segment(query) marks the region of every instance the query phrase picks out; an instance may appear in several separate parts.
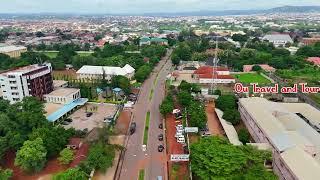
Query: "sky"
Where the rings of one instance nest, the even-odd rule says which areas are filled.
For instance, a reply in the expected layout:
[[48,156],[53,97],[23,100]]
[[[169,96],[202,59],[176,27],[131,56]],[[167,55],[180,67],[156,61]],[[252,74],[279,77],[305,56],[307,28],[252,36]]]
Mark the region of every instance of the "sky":
[[191,11],[210,10],[217,11],[224,10],[265,9],[287,5],[320,5],[320,0],[0,0],[0,13],[100,13],[104,14],[117,13],[124,13],[129,14],[157,12],[184,12]]

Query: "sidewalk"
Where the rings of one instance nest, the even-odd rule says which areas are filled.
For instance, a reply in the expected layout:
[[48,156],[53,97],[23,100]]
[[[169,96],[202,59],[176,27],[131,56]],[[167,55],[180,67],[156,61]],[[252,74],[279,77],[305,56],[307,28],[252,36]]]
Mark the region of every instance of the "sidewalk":
[[209,132],[213,135],[224,136],[225,132],[224,131],[216,114],[215,110],[215,106],[214,102],[211,102],[207,104],[206,111],[207,117],[207,121]]

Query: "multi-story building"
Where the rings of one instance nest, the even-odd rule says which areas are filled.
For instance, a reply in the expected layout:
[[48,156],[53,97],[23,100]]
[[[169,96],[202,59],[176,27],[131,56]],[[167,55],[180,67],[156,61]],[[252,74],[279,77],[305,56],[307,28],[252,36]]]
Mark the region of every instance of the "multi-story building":
[[45,64],[41,65],[35,64],[37,65],[31,65],[10,70],[0,73],[0,83],[3,96],[3,99],[9,100],[12,104],[13,103],[21,101],[24,97],[31,96],[37,97],[42,100],[43,100],[44,95],[49,93],[53,91],[52,71],[52,67],[50,63]]
[[253,97],[255,98],[241,98],[239,101],[239,110],[242,119],[255,142],[260,143],[267,143],[272,147],[273,157],[273,170],[278,175],[280,180],[311,180],[320,179],[320,118],[320,111],[309,105],[304,103],[282,103],[272,102],[262,98]]
[[64,104],[68,104],[80,98],[81,98],[80,91],[80,89],[70,88],[59,88],[44,96],[44,100],[45,99],[47,103]]
[[76,72],[77,74],[77,78],[80,79],[88,79],[86,80],[95,79],[103,79],[103,78],[109,81],[110,81],[113,76],[121,75],[126,77],[129,79],[130,79],[134,76],[135,70],[134,68],[127,64],[123,68],[119,67],[101,66],[87,66],[87,65],[82,67]]
[[19,57],[22,55],[20,54],[27,51],[27,48],[22,46],[0,46],[0,53],[5,54],[13,58]]

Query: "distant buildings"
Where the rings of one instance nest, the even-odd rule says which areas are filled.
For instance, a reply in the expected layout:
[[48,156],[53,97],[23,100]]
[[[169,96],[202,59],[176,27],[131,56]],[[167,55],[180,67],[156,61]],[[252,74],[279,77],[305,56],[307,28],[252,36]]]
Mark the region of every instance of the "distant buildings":
[[272,164],[274,172],[278,175],[280,180],[311,180],[320,179],[320,118],[320,111],[309,105],[304,103],[282,103],[272,102],[262,98],[258,98],[241,98],[239,101],[239,110],[241,117],[255,142],[258,143],[268,143],[272,148],[273,156],[273,160]]
[[11,70],[6,71],[0,74],[0,83],[3,96],[3,99],[9,100],[12,104],[13,103],[21,101],[24,97],[31,96],[37,97],[42,100],[45,94],[47,94],[53,91],[52,70],[51,64],[48,64],[41,65],[31,65]]
[[320,66],[320,57],[310,57],[306,59],[306,61],[310,62],[317,66]]
[[169,40],[160,38],[152,37],[153,38],[146,37],[142,37],[140,40],[139,44],[140,46],[147,45],[151,45],[153,43],[163,45],[168,45],[168,41]]
[[200,67],[196,70],[195,70],[193,74],[194,78],[198,80],[200,84],[221,83],[235,83],[235,79],[231,76],[229,71],[228,68],[221,67],[217,67],[215,70],[212,66],[203,66],[201,67]]
[[302,38],[301,43],[304,45],[312,45],[318,42],[320,42],[320,38]]
[[[264,71],[271,72],[275,72],[276,69],[272,67],[267,64],[255,64],[261,67]],[[243,72],[251,72],[253,67],[256,65],[243,65]]]
[[0,44],[0,53],[5,54],[11,57],[12,58],[16,58],[21,56],[21,53],[23,53],[27,51],[27,48],[22,46],[6,46],[8,45],[1,46]]
[[293,43],[293,41],[289,35],[287,34],[269,34],[271,35],[266,35],[261,39],[266,40],[273,43],[275,47],[283,47],[288,43]]
[[101,66],[87,66],[87,65],[82,67],[76,72],[78,80],[79,79],[89,79],[87,80],[94,79],[101,79],[105,78],[106,80],[110,81],[113,76],[121,75],[126,77],[129,79],[130,79],[134,76],[135,70],[134,68],[127,64],[123,67],[119,67]]

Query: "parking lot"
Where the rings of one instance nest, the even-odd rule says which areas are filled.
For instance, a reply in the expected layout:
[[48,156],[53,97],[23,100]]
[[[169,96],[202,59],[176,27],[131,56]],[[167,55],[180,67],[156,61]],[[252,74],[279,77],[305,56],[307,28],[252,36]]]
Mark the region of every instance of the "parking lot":
[[[71,115],[68,117],[72,119],[72,121],[69,125],[65,125],[66,128],[70,128],[72,127],[76,129],[77,130],[83,130],[87,128],[88,130],[89,131],[96,127],[102,127],[104,124],[104,118],[107,117],[112,116],[116,113],[117,107],[116,105],[112,104],[92,103],[88,103],[82,107]],[[92,115],[89,117],[87,117],[87,112],[92,112]]]

